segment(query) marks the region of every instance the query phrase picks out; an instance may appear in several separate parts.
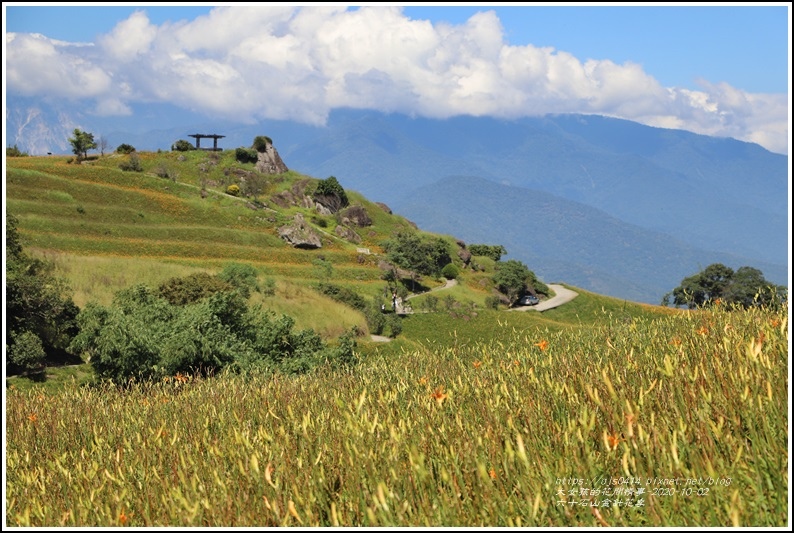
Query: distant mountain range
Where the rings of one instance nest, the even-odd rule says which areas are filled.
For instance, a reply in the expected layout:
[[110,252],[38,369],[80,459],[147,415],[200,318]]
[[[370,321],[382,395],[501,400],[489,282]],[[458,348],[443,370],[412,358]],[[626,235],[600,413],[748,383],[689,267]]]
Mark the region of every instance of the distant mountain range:
[[[190,114],[172,109],[140,109],[128,118],[73,117],[65,109],[43,108],[21,100],[10,101],[6,111],[8,142],[32,153],[69,153],[68,135],[75,126],[106,136],[111,147],[125,142],[143,150],[168,150],[173,142],[192,133],[218,133],[226,136],[218,144],[226,149],[250,145],[255,135],[268,135],[289,168],[321,179],[333,175],[345,188],[359,191],[372,200],[383,202],[429,231],[451,234],[470,243],[503,244],[509,252],[506,258],[521,260],[544,281],[563,281],[597,292],[634,301],[656,303],[684,278],[717,261],[732,267],[751,266],[760,269],[770,282],[788,283],[789,199],[788,158],[754,144],[641,125],[628,121],[598,116],[567,115],[507,120],[471,116],[438,120],[352,110],[334,111],[323,128],[280,120],[245,126],[221,122],[196,123]],[[168,129],[157,129],[163,123],[179,125]]]

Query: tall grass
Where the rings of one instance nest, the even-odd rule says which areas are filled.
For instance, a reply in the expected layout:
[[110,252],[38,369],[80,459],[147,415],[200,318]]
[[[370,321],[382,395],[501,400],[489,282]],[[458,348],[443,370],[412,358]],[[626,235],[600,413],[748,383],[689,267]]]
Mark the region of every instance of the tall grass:
[[7,522],[19,526],[601,526],[786,526],[788,511],[788,447],[787,402],[788,312],[757,309],[737,313],[718,309],[652,319],[607,319],[594,327],[519,330],[505,323],[493,340],[424,348],[365,360],[354,371],[336,372],[326,369],[299,378],[222,376],[200,381],[182,376],[152,385],[135,384],[123,389],[70,387],[55,395],[7,390]]

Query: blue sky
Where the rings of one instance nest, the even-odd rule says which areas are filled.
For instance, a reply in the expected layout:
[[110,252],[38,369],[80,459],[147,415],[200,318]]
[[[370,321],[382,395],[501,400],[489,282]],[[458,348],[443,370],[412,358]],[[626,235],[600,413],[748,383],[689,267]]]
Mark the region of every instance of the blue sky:
[[[310,7],[284,14],[234,29],[240,21],[209,6],[117,5],[108,6],[18,5],[4,3],[6,33],[39,33],[52,40],[96,44],[92,49],[56,45],[39,59],[62,53],[65,63],[90,66],[83,79],[60,82],[51,70],[40,80],[29,79],[38,72],[13,60],[16,53],[40,49],[24,38],[3,44],[8,50],[9,92],[53,98],[68,95],[69,84],[97,84],[86,100],[98,115],[127,114],[142,101],[175,99],[132,77],[121,66],[133,50],[141,60],[149,53],[157,63],[165,50],[180,49],[175,60],[216,76],[235,78],[249,89],[233,96],[267,107],[258,118],[286,118],[318,122],[334,107],[354,104],[383,110],[447,116],[458,113],[475,113],[507,117],[548,112],[600,113],[650,124],[751,140],[783,152],[788,130],[790,71],[790,9],[788,4],[660,5],[552,5],[407,6],[379,17],[364,16],[365,7],[360,17],[338,12],[311,11]],[[277,101],[260,102],[251,96],[265,79],[244,66],[246,61],[261,62],[263,56],[243,57],[244,43],[256,43],[264,49],[284,51],[283,62],[270,57],[268,67],[279,69],[283,78],[310,88],[312,110],[298,111],[306,103],[289,100],[287,80]],[[181,76],[174,64],[155,66],[148,76]],[[227,108],[200,109],[198,89],[191,107],[211,115],[230,115]],[[302,33],[301,24],[323,29],[319,34]],[[194,87],[198,79],[179,78],[183,87]],[[394,51],[413,46],[402,59]],[[225,86],[219,78],[213,85],[220,91]],[[354,48],[359,35],[362,49]]]

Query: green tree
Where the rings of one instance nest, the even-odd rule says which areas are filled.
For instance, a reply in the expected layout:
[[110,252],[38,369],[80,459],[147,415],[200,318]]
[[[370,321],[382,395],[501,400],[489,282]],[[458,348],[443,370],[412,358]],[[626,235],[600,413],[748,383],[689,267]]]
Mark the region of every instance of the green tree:
[[78,160],[87,158],[87,150],[92,150],[97,148],[97,144],[92,133],[86,132],[76,128],[73,132],[73,136],[68,139],[69,142],[72,146],[73,153],[77,156]]
[[742,266],[734,272],[729,284],[722,292],[722,297],[726,302],[748,308],[754,305],[769,305],[775,303],[775,300],[785,293],[785,287],[777,286],[766,280],[760,270],[747,266]]
[[526,265],[520,261],[516,260],[510,260],[498,264],[493,279],[495,285],[498,290],[507,297],[511,306],[527,289],[527,282],[533,275]]
[[427,240],[422,239],[416,232],[399,232],[394,239],[387,241],[385,245],[388,259],[399,267],[414,271],[421,275],[430,275],[437,276],[444,267],[451,262],[448,243],[440,237]]
[[690,309],[710,305],[718,300],[729,305],[737,305],[744,308],[754,305],[767,305],[786,297],[786,288],[771,283],[766,280],[760,270],[750,267],[744,266],[735,271],[719,262],[710,265],[700,272],[691,276],[684,278],[679,286],[669,293],[665,294],[662,300],[663,305],[685,306]]
[[[37,346],[41,346],[48,359],[54,362],[65,362],[71,359],[66,349],[76,332],[76,317],[79,310],[72,300],[67,284],[61,279],[53,275],[54,267],[53,263],[29,257],[24,251],[18,233],[18,221],[14,215],[6,215],[6,304],[5,315],[8,346],[6,352],[7,370],[21,369],[19,363],[41,359]],[[31,335],[37,337],[39,344],[32,340]]]

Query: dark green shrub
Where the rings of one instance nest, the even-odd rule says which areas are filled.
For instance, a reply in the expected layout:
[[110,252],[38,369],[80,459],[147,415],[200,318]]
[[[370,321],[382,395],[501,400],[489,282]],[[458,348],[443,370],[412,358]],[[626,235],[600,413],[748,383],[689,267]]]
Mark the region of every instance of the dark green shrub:
[[16,144],[12,147],[7,147],[6,150],[6,157],[24,157],[29,156],[29,154],[18,149],[17,145]]
[[266,136],[257,136],[254,140],[252,146],[253,149],[258,152],[265,152],[267,148],[268,144],[272,145],[272,139]]
[[227,281],[221,278],[203,272],[193,274],[183,277],[178,277],[172,278],[164,282],[159,286],[158,291],[159,296],[165,299],[172,305],[185,305],[190,303],[194,303],[215,293],[225,291],[232,291],[235,287]]
[[507,250],[501,245],[493,245],[473,244],[468,246],[468,249],[472,255],[488,257],[498,262],[501,258],[501,256],[507,254]]
[[10,335],[11,344],[8,348],[8,353],[7,362],[20,371],[28,371],[38,369],[43,365],[46,355],[41,341],[36,334],[28,331],[24,331],[16,335]]
[[171,149],[173,151],[182,151],[180,152],[196,150],[196,148],[193,144],[185,140],[181,139],[172,144]]
[[248,163],[257,163],[258,157],[256,150],[242,147],[238,147],[235,151],[235,157],[237,161],[243,164]]
[[136,151],[135,147],[131,145],[124,143],[123,143],[116,148],[116,152],[120,154],[129,154]]
[[460,270],[456,265],[452,263],[448,263],[447,265],[443,267],[441,271],[441,275],[450,280],[455,279],[460,275]]
[[349,200],[345,191],[334,176],[333,176],[319,182],[313,196],[315,200],[327,208],[333,213],[349,205]]
[[355,309],[363,312],[369,307],[366,299],[351,289],[328,283],[319,283],[317,286],[318,291],[325,295],[330,297],[336,301],[347,305]]

